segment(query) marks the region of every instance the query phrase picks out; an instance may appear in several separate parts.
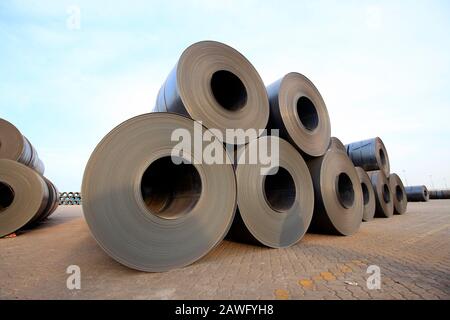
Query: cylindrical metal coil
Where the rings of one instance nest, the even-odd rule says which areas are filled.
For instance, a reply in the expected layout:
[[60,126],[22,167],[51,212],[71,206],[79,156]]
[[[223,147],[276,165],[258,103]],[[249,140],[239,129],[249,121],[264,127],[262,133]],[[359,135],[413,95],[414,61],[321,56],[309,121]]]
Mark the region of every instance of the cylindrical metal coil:
[[[194,137],[194,121],[183,116],[166,113],[152,113],[135,117],[126,121],[115,128],[103,138],[92,154],[86,167],[82,183],[83,211],[92,235],[109,255],[126,266],[143,271],[164,271],[190,264],[204,256],[222,240],[228,231],[233,219],[236,206],[236,181],[232,162],[220,140],[203,127],[214,138],[207,144],[217,151],[222,150],[226,164],[206,164],[195,151],[185,150],[176,156],[172,153],[180,151],[179,141],[171,140],[173,132],[178,129]],[[178,165],[172,161],[184,161]]]
[[280,136],[290,142],[306,155],[315,157],[324,155],[329,145],[331,129],[329,115],[324,101],[318,90],[310,80],[303,75],[298,73],[292,72],[267,87],[270,106],[270,115],[268,128],[280,130]]
[[429,193],[427,187],[423,185],[419,186],[409,186],[405,187],[405,191],[407,196],[407,201],[410,202],[425,202],[429,200]]
[[0,237],[10,234],[20,229],[26,225],[36,217],[42,215],[48,204],[49,194],[48,188],[42,176],[34,170],[18,162],[6,159],[0,159]]
[[[252,141],[239,151],[236,172],[238,195],[238,209],[228,237],[235,240],[262,244],[274,248],[288,247],[298,242],[305,234],[310,224],[313,212],[314,196],[311,178],[305,162],[297,150],[286,141],[274,136],[269,137],[265,136]],[[255,152],[264,144],[269,149],[274,139],[278,139],[279,151],[279,161],[278,166],[272,166],[268,171],[269,175],[263,175],[261,171],[268,166],[261,163],[253,164],[241,160],[250,158],[250,153]]]
[[393,173],[389,175],[389,180],[391,191],[393,196],[394,208],[394,213],[398,214],[402,214],[406,213],[407,207],[407,201],[408,203],[407,197],[404,186],[400,178],[397,174]]
[[234,49],[222,43],[211,41],[202,41],[192,45],[185,50],[158,93],[156,105],[153,111],[178,113],[202,122],[207,128],[213,128],[220,131],[224,142],[231,144],[243,144],[250,140],[236,141],[233,135],[226,135],[226,129],[266,129],[269,113],[269,106],[267,94],[262,80],[254,67],[244,56]]
[[363,199],[361,185],[358,175],[355,168],[352,163],[344,152],[336,150],[328,150],[324,156],[307,161],[313,182],[315,198],[314,212],[310,228],[310,231],[315,232],[336,234],[343,235],[350,235],[358,231],[363,217]]
[[367,171],[382,170],[387,177],[390,173],[390,167],[388,154],[383,142],[379,137],[352,143],[346,145],[348,155],[353,162],[355,166],[361,167]]
[[331,137],[329,147],[328,145],[328,149],[340,150],[341,151],[346,152],[346,148],[342,142],[341,141],[341,140],[335,137]]
[[45,168],[36,151],[31,144],[28,139],[24,137],[18,129],[12,124],[4,119],[0,118],[0,159],[10,159],[21,163],[35,170],[41,174],[43,174]]
[[390,186],[388,179],[382,170],[377,171],[373,171],[367,172],[371,180],[372,184],[375,194],[376,202],[376,206],[375,217],[390,217],[393,215],[394,209],[393,195]]
[[360,167],[355,167],[361,184],[363,200],[364,209],[363,216],[363,221],[369,221],[373,220],[375,213],[376,206],[376,202],[374,190],[370,179],[366,172]]
[[450,199],[450,190],[430,190],[429,193],[429,198],[432,199]]
[[51,181],[44,177],[43,177],[46,183],[49,190],[49,197],[47,205],[44,211],[44,213],[38,220],[38,221],[42,221],[46,219],[55,212],[55,211],[58,207],[59,203],[58,194],[59,193],[56,187]]

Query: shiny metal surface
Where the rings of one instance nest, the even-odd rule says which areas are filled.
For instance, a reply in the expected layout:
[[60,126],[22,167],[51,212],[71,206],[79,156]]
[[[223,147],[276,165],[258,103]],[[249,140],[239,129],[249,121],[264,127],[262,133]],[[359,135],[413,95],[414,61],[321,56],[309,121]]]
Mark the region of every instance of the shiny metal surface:
[[392,173],[389,177],[389,181],[391,190],[393,195],[394,207],[394,213],[397,214],[402,214],[406,213],[407,209],[407,195],[403,184],[402,181],[398,175],[394,173]]
[[[225,236],[233,220],[236,207],[236,181],[232,161],[228,158],[229,164],[188,163],[176,165],[172,162],[171,155],[173,149],[177,148],[178,142],[171,139],[172,132],[176,129],[185,129],[193,136],[193,120],[180,115],[165,113],[152,113],[138,116],[123,122],[104,137],[92,154],[86,167],[82,183],[83,209],[86,221],[92,234],[99,244],[112,258],[131,268],[149,272],[164,271],[188,265],[201,258],[217,245]],[[221,142],[215,138],[213,145],[219,150],[225,150]],[[183,160],[190,161],[185,154]]]
[[375,213],[376,206],[376,202],[374,190],[370,179],[366,172],[360,167],[355,167],[361,184],[363,199],[364,210],[363,217],[363,221],[369,221],[373,220]]
[[246,159],[250,150],[260,143],[271,145],[270,140],[279,139],[279,167],[275,167],[270,170],[278,170],[276,174],[270,175],[261,175],[262,164],[248,164],[238,163],[236,170],[238,197],[238,210],[231,228],[228,237],[235,240],[262,244],[269,247],[276,248],[288,247],[298,242],[305,234],[310,224],[313,212],[314,200],[313,186],[309,172],[305,162],[297,150],[286,141],[276,137],[261,137],[256,140],[251,141],[239,155],[239,159]]
[[301,151],[305,155],[312,157],[322,156],[326,151],[330,143],[330,135],[331,131],[329,115],[324,101],[320,93],[311,81],[303,75],[298,73],[292,72],[267,87],[270,106],[270,115],[268,128],[280,130],[280,137],[287,140]]
[[375,217],[383,217],[388,218],[392,216],[394,212],[394,204],[393,195],[388,179],[382,170],[377,171],[373,171],[367,172],[371,180],[372,184],[375,194],[376,202],[376,206]]
[[41,174],[44,174],[45,166],[39,158],[37,152],[27,138],[23,136],[19,130],[12,124],[6,120],[0,118],[0,159],[10,159],[21,163],[35,170]]
[[405,191],[407,196],[407,200],[411,202],[425,202],[429,200],[430,196],[427,187],[423,185],[419,186],[409,186],[405,187]]
[[354,164],[356,166],[362,167],[365,171],[369,171],[382,170],[387,177],[390,173],[390,166],[388,154],[383,142],[379,137],[371,139],[355,142],[346,145],[347,153]]
[[309,231],[321,233],[345,235],[351,235],[358,231],[363,218],[363,200],[361,184],[355,168],[349,158],[344,152],[336,150],[328,150],[324,156],[307,161],[313,182],[315,200],[314,213]]
[[28,167],[18,162],[7,159],[0,159],[0,237],[13,233],[30,223],[37,220],[46,213],[47,207],[49,204],[49,190],[44,179],[40,174]]
[[269,113],[269,104],[267,94],[263,83],[257,71],[245,57],[234,49],[222,43],[213,41],[202,41],[189,46],[182,54],[177,63],[168,76],[158,94],[153,112],[169,112],[181,114],[202,122],[208,128],[218,129],[221,133],[223,141],[230,144],[242,144],[249,141],[235,141],[233,137],[225,137],[226,129],[266,129]]

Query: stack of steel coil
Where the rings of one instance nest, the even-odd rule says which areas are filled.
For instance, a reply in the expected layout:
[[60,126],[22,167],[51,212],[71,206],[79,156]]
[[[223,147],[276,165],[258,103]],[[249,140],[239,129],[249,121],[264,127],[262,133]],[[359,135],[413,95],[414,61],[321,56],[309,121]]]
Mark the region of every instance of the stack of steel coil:
[[62,205],[81,205],[82,203],[81,193],[79,192],[63,192],[59,193],[59,204]]
[[[347,149],[336,139],[330,140],[330,121],[326,105],[319,91],[309,79],[298,73],[289,73],[266,88],[256,70],[247,59],[233,48],[219,42],[203,41],[192,45],[184,51],[159,91],[153,113],[137,116],[122,123],[105,136],[93,152],[86,166],[82,187],[84,215],[93,236],[107,253],[122,264],[144,271],[162,271],[190,264],[205,255],[225,237],[256,243],[275,248],[288,247],[298,242],[307,231],[347,235],[355,234],[363,220],[373,219],[375,207],[375,196],[371,185],[380,179],[374,177],[371,182],[363,169],[357,169],[347,154]],[[263,146],[278,154],[278,164],[247,161],[259,146]],[[214,151],[216,161],[204,161],[205,150]],[[245,133],[258,129],[253,135],[229,135],[230,128]],[[371,166],[363,158],[358,165],[367,170],[382,168]],[[390,188],[385,175],[390,171],[388,165],[381,185]],[[187,149],[180,145],[187,137],[192,138]],[[383,159],[377,154],[375,159],[388,164],[387,153]],[[273,133],[270,129],[279,129],[279,135]]]
[[28,139],[24,137],[16,127],[4,119],[0,119],[0,237],[13,233],[20,229],[31,227],[44,220],[50,216],[56,209],[58,205],[58,192],[53,183],[43,176],[44,170],[44,166],[35,149],[31,144]]
[[[365,221],[370,220],[372,216],[381,217],[391,217],[394,213],[399,214],[405,214],[407,207],[407,200],[405,189],[399,176],[396,173],[390,174],[390,164],[388,154],[384,144],[380,138],[374,138],[351,143],[344,147],[348,155],[355,166],[359,167],[360,176],[363,189],[367,188],[368,181],[363,172],[364,170],[370,179],[375,200],[375,208],[368,213]],[[372,198],[367,192],[367,199]],[[364,197],[366,203],[366,193]]]

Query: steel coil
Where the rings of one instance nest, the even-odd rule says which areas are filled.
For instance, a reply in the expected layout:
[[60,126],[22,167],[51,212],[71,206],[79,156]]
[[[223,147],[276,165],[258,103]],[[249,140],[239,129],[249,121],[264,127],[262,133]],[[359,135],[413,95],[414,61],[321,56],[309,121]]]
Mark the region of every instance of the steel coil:
[[187,265],[201,258],[219,243],[227,233],[233,220],[236,204],[236,181],[231,160],[226,153],[223,144],[215,138],[211,143],[215,150],[223,150],[228,164],[206,164],[198,158],[197,153],[186,151],[176,159],[186,162],[176,166],[171,159],[172,151],[178,148],[178,142],[171,139],[174,129],[182,129],[194,136],[194,121],[180,115],[164,113],[152,113],[135,117],[124,122],[115,128],[103,138],[92,154],[85,169],[82,185],[83,211],[91,233],[100,245],[110,256],[126,266],[143,271],[164,271]]
[[308,166],[313,180],[315,203],[314,208],[314,212],[310,228],[311,232],[327,233],[343,235],[351,235],[358,231],[363,217],[363,199],[361,185],[358,175],[355,168],[352,163],[344,152],[336,150],[329,150],[323,156],[307,161]]
[[429,199],[429,193],[427,187],[423,185],[419,186],[409,186],[405,187],[405,191],[407,196],[407,201],[410,202],[427,202]]
[[236,141],[232,135],[226,135],[226,129],[266,129],[269,113],[269,103],[263,82],[256,70],[246,58],[234,49],[222,43],[211,41],[202,41],[192,45],[185,50],[158,93],[156,105],[153,111],[178,113],[200,121],[208,128],[213,128],[221,131],[224,142],[231,144],[244,144],[249,140]]
[[389,179],[390,187],[392,192],[394,205],[394,213],[397,214],[402,214],[406,213],[407,207],[407,198],[404,186],[400,178],[397,174],[394,173],[390,174]]
[[373,220],[375,213],[376,206],[376,202],[374,190],[370,179],[368,175],[365,170],[360,167],[356,167],[356,169],[361,185],[363,200],[364,209],[363,214],[363,221],[369,221]]
[[429,198],[432,199],[450,199],[450,190],[430,190],[429,193]]
[[342,142],[341,141],[341,140],[335,137],[331,137],[329,146],[328,147],[329,151],[330,149],[339,150],[345,152],[346,152],[346,148]]
[[[236,175],[238,191],[238,210],[229,234],[229,238],[242,241],[256,242],[272,248],[288,247],[298,242],[305,234],[310,224],[313,212],[314,196],[311,178],[305,162],[297,150],[286,141],[278,138],[265,136],[252,141],[239,152],[238,162],[236,170]],[[279,140],[279,166],[269,168],[270,175],[262,175],[261,170],[265,166],[260,163],[256,164],[250,164],[239,159],[248,159],[250,151],[255,150],[262,144],[270,146],[274,138]]]
[[369,171],[382,170],[387,177],[390,173],[390,166],[388,154],[383,142],[379,137],[352,143],[346,145],[347,152],[350,158],[353,162],[355,166],[362,167],[364,170]]
[[55,212],[59,205],[58,192],[59,194],[58,190],[54,184],[48,179],[44,177],[43,177],[45,181],[49,191],[49,196],[47,205],[42,215],[38,218],[38,222],[42,221],[46,219]]
[[18,162],[6,159],[0,159],[0,237],[10,234],[20,229],[41,215],[47,207],[49,195],[48,187],[40,174],[26,166]]
[[375,193],[376,202],[376,206],[375,217],[385,217],[387,218],[392,216],[394,211],[394,207],[393,196],[388,179],[383,171],[369,171],[368,174],[371,180],[373,188]]
[[43,174],[45,168],[36,151],[27,138],[23,136],[19,130],[12,124],[4,119],[0,118],[0,159],[10,159],[21,163],[35,170],[41,174]]
[[267,87],[270,106],[270,115],[268,128],[276,129],[280,129],[280,136],[290,142],[306,155],[315,157],[324,155],[330,143],[330,135],[331,129],[329,115],[324,101],[318,90],[310,80],[303,75],[298,73],[292,72]]

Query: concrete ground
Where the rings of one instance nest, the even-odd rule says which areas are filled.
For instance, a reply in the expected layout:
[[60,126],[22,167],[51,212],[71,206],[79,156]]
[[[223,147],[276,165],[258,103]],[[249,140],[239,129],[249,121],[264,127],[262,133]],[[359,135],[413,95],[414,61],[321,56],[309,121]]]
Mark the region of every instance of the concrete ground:
[[[410,203],[406,215],[364,223],[357,234],[347,237],[307,234],[301,242],[287,249],[272,249],[225,241],[205,257],[190,266],[164,273],[145,273],[132,270],[117,263],[104,253],[91,236],[82,215],[81,206],[62,207],[44,224],[33,230],[21,233],[17,237],[0,239],[0,299],[221,299],[432,299],[450,299],[450,200],[435,200],[427,203]],[[69,290],[66,285],[67,277],[66,270],[69,265],[78,265],[81,270],[81,290]],[[366,270],[371,264],[380,267],[381,288],[369,290],[366,284],[369,275]]]

